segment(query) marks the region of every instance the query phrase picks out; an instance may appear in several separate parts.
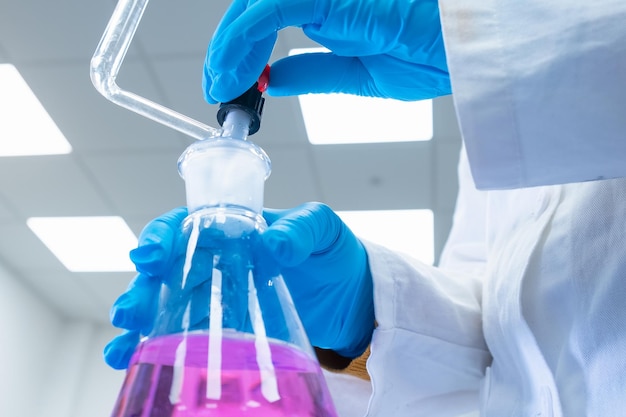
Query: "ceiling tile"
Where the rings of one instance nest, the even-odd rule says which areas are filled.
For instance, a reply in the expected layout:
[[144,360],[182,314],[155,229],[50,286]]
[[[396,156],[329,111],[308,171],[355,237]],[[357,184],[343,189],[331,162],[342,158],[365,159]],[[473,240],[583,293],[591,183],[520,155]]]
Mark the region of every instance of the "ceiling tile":
[[36,282],[51,273],[64,273],[68,271],[60,262],[27,226],[25,222],[3,223],[0,226],[3,232],[0,238],[0,261],[12,270],[17,272],[24,279],[31,282]]
[[461,146],[459,140],[456,144],[443,142],[436,145],[434,173],[433,204],[434,208],[452,212],[456,202],[458,186],[457,168]]
[[460,133],[457,120],[452,96],[446,96],[433,99],[433,133],[436,140],[457,145],[460,139]]
[[251,140],[263,147],[283,146],[287,148],[302,147],[310,147],[298,101],[296,97],[273,97],[267,96],[264,108],[261,128],[258,133],[253,136]]
[[72,154],[68,155],[2,158],[0,162],[0,188],[12,206],[19,210],[23,218],[35,216],[108,215],[111,211],[111,207],[94,186]]
[[431,145],[427,142],[412,143],[314,146],[316,172],[319,177],[324,198],[335,210],[388,209],[431,208]]
[[90,295],[90,299],[96,300],[91,310],[91,318],[95,321],[105,324],[110,324],[110,318],[109,313],[112,306],[116,299],[124,292],[135,275],[132,271],[123,273],[85,273],[75,274],[71,277],[75,283],[83,288]]
[[204,99],[202,89],[202,74],[203,56],[198,56],[194,58],[164,58],[151,60],[151,66],[158,81],[159,87],[166,97],[171,109],[211,127],[219,129],[216,117],[219,105],[210,105]]
[[217,25],[230,3],[229,0],[188,0],[173,2],[150,2],[146,8],[144,15],[137,31],[137,36],[145,52],[153,56],[190,54],[195,55],[202,59],[207,49],[208,44]]
[[[98,93],[91,83],[87,65],[71,65],[59,67],[28,67],[19,69],[22,74],[41,102],[76,151],[95,152],[125,149],[141,149],[149,147],[153,148],[168,149],[179,147],[182,142],[181,137],[177,132],[111,102]],[[120,78],[131,92],[138,90],[152,99],[157,93],[154,86],[145,75],[145,67],[136,63],[130,63],[123,68],[124,74],[120,73]]]
[[18,1],[5,1],[0,14],[0,39],[12,39],[3,43],[8,55],[15,63],[70,60],[77,61],[91,56],[94,52],[113,10],[114,3],[107,1],[99,1],[95,2],[78,0],[52,1],[26,0]]
[[15,220],[15,216],[16,212],[10,208],[9,204],[2,192],[1,190],[0,192],[0,222],[10,220]]
[[301,204],[308,201],[319,200],[321,197],[319,187],[316,180],[311,157],[305,150],[271,149],[273,150],[266,150],[272,163],[272,172],[266,183],[265,198],[265,204],[268,207],[279,208],[290,208]]
[[143,153],[116,155],[91,155],[84,158],[86,162],[101,188],[107,190],[107,197],[117,209],[117,212],[123,216],[144,216],[144,222],[173,208],[185,204],[185,195],[184,182],[177,172],[177,160],[184,149],[179,153],[158,153],[147,151]]
[[0,63],[4,63],[9,62],[9,59],[4,47],[2,44],[2,42],[0,42]]

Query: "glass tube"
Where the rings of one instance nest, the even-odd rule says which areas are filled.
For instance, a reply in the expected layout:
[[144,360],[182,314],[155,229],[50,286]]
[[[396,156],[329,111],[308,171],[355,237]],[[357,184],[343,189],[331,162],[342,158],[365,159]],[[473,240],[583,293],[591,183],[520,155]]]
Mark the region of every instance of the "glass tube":
[[221,135],[221,129],[214,128],[134,93],[121,89],[116,83],[116,77],[147,5],[148,0],[119,0],[93,56],[91,60],[90,71],[91,80],[98,91],[106,98],[116,104],[185,134],[193,138],[201,140]]

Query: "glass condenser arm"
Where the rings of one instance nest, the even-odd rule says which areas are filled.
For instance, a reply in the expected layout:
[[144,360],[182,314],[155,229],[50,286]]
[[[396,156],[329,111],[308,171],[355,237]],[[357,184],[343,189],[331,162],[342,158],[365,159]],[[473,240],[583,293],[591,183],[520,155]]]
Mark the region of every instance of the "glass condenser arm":
[[222,130],[211,127],[138,95],[121,89],[116,83],[116,78],[131,41],[133,38],[147,4],[149,0],[119,0],[102,37],[91,60],[90,73],[92,82],[98,91],[106,98],[116,104],[185,134],[196,139],[204,139],[221,135]]

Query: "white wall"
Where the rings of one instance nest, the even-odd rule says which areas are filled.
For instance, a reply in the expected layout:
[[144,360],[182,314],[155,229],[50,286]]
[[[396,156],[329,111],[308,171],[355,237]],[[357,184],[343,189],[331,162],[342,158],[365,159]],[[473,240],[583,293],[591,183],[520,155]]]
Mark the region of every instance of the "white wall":
[[6,270],[0,265],[0,416],[35,416],[40,402],[40,398],[44,385],[44,376],[48,374],[52,359],[50,347],[55,344],[58,333],[62,326],[62,322],[49,307],[45,305]]
[[109,417],[125,373],[110,369],[103,361],[102,350],[106,343],[118,332],[114,329],[85,321],[68,321],[57,315],[54,310],[45,304],[15,277],[0,265],[0,416],[33,417]]
[[54,362],[46,379],[46,388],[42,398],[40,409],[36,417],[78,417],[82,416],[99,417],[109,417],[113,408],[119,389],[123,381],[124,372],[112,370],[104,363],[102,352],[104,345],[118,332],[108,327],[98,326],[90,322],[71,321],[64,323],[55,347],[53,348]]
[[[102,354],[103,348],[119,331],[108,326],[93,326],[90,341],[85,351],[85,357],[80,378],[80,384],[73,398],[73,413],[61,417],[69,416],[74,417],[110,417],[112,411],[125,375],[124,371],[114,370],[104,363]],[[40,417],[49,417],[43,415]]]

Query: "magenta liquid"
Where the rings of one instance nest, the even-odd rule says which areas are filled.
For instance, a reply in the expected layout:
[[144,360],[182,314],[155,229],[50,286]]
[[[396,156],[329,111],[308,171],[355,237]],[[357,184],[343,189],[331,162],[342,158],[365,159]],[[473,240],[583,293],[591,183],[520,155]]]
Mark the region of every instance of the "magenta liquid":
[[[220,378],[221,392],[219,399],[207,399],[207,356],[208,336],[204,334],[189,334],[187,338],[185,350],[178,346],[183,339],[181,335],[160,336],[142,343],[135,352],[119,395],[112,417],[212,417],[216,416],[231,417],[237,416],[248,417],[337,417],[318,363],[296,348],[283,343],[270,341],[270,348],[280,399],[272,401],[267,400],[261,389],[261,377],[257,362],[254,340],[223,336],[222,343],[221,374]],[[174,367],[177,349],[179,356],[178,363],[185,365]],[[184,350],[184,363],[179,357]]]

